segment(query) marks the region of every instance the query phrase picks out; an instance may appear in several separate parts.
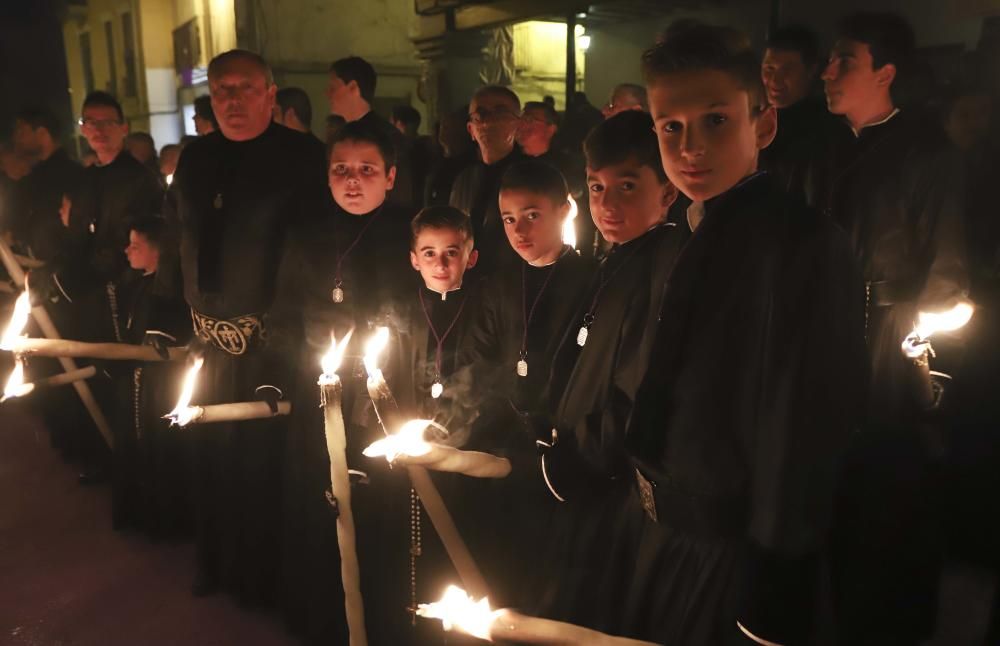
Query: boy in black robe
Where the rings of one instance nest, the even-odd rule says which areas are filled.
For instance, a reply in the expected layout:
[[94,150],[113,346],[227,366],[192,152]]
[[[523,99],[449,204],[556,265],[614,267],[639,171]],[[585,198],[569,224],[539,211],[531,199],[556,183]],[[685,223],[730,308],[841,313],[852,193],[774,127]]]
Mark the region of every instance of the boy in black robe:
[[[338,373],[343,385],[342,406],[348,437],[348,463],[351,468],[368,471],[370,463],[360,452],[382,435],[369,400],[363,356],[365,343],[378,326],[386,325],[398,296],[416,286],[408,262],[411,214],[388,203],[396,178],[395,151],[391,139],[380,129],[356,120],[343,126],[331,137],[327,201],[317,212],[292,231],[277,281],[280,294],[274,320],[284,342],[282,351],[298,360],[283,474],[284,496],[282,584],[283,609],[289,628],[308,644],[340,643],[346,640],[335,517],[326,493],[330,488],[330,468],[316,382],[321,371],[319,360],[329,350],[332,334],[342,343],[350,332],[352,336]],[[396,593],[394,599],[366,604],[370,640],[391,643],[409,628],[406,555],[410,545],[405,526],[409,504],[405,483],[393,489],[404,494],[379,500],[384,480],[402,484],[406,475],[397,470],[356,488],[354,507],[358,530],[364,595],[367,600],[383,566],[397,578],[385,580],[384,587]],[[378,525],[383,517],[399,519],[400,528],[382,534]],[[400,559],[386,566],[378,560],[384,556]],[[381,365],[396,359],[395,353],[388,353]]]
[[[293,357],[281,352],[281,330],[268,330],[270,313],[276,297],[276,279],[288,231],[322,203],[324,160],[307,136],[271,122],[276,87],[267,64],[258,55],[239,49],[219,55],[210,63],[208,77],[220,130],[193,141],[181,156],[166,203],[167,218],[179,232],[179,259],[186,303],[190,306],[194,330],[204,345],[204,361],[191,404],[220,404],[263,398],[275,407]],[[197,510],[197,577],[193,592],[204,595],[223,587],[247,605],[267,604],[274,600],[279,549],[281,467],[286,425],[283,417],[243,422],[196,426],[184,431],[195,435],[195,491]]]
[[909,72],[914,56],[914,33],[904,19],[895,14],[861,13],[844,18],[823,78],[830,111],[844,117],[838,136],[824,158],[830,163],[814,202],[847,232],[866,285],[866,334],[870,359],[864,432],[856,436],[848,459],[838,514],[834,584],[844,639],[856,643],[914,643],[932,634],[940,565],[940,511],[932,506],[940,487],[935,480],[938,441],[919,431],[927,420],[927,402],[922,401],[928,378],[900,348],[921,312],[945,312],[967,300],[968,280],[963,228],[964,177],[962,160],[948,143],[940,124],[899,103],[899,86]]
[[485,279],[483,305],[472,331],[465,362],[474,376],[473,390],[481,404],[472,440],[474,447],[510,458],[514,465],[511,477],[488,484],[491,496],[488,508],[490,538],[482,548],[489,551],[483,567],[496,569],[488,574],[495,599],[505,605],[530,605],[534,590],[524,582],[538,570],[534,557],[543,539],[546,522],[554,502],[537,475],[537,453],[530,421],[544,414],[546,404],[543,395],[549,380],[555,353],[578,308],[596,269],[596,263],[562,242],[563,230],[570,210],[568,185],[559,170],[543,161],[532,160],[514,163],[502,177],[499,199],[500,214],[509,244],[520,257],[520,262]]
[[630,493],[622,444],[637,390],[646,373],[664,287],[672,261],[683,237],[675,222],[667,222],[667,214],[678,193],[663,172],[649,114],[627,110],[597,125],[585,142],[591,213],[599,232],[614,246],[584,291],[555,356],[547,390],[549,415],[534,424],[542,445],[541,476],[557,501],[545,546],[540,547],[546,561],[540,570],[538,611],[545,616],[604,630],[613,630],[612,618],[621,601],[621,570],[611,567],[611,555],[620,551],[629,535],[621,510]]
[[[129,362],[114,368],[127,368],[118,378],[118,392],[126,395],[119,400],[128,404],[116,406],[118,417],[114,426],[116,445],[114,455],[115,471],[112,489],[112,518],[115,528],[140,528],[154,537],[179,537],[190,528],[190,435],[169,428],[169,423],[162,419],[164,412],[171,409],[178,396],[183,377],[183,367],[169,362]],[[166,240],[166,221],[156,216],[133,219],[125,252],[132,271],[122,281],[123,342],[152,345],[165,355],[168,347],[184,345],[190,335],[190,313],[179,294],[171,296],[156,291],[156,278],[162,246]]]
[[643,64],[663,167],[671,181],[693,201],[683,225],[689,237],[674,261],[665,287],[647,372],[637,395],[625,442],[629,459],[621,476],[632,482],[628,511],[642,521],[626,578],[621,632],[661,643],[694,645],[807,643],[819,588],[820,556],[828,535],[838,459],[856,419],[863,382],[863,292],[846,238],[831,222],[808,210],[756,170],[758,152],[775,136],[775,111],[765,103],[757,60],[736,30],[696,24],[676,32],[644,55]]

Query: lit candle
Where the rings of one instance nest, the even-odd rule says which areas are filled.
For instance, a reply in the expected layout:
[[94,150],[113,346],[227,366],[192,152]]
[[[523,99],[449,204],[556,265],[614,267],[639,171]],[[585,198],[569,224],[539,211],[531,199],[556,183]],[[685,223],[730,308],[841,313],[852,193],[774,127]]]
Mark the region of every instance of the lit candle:
[[193,423],[202,424],[224,422],[245,421],[268,418],[276,416],[287,416],[292,412],[291,403],[287,401],[277,401],[277,410],[273,411],[266,401],[252,401],[191,407],[190,402],[197,376],[203,363],[203,358],[197,357],[186,376],[178,402],[174,409],[163,418],[171,420],[171,424],[183,427]]
[[[425,468],[409,464],[407,470],[413,488],[418,495],[456,570],[466,587],[482,597],[488,596],[488,587],[461,536],[437,489]],[[378,365],[378,358],[388,342],[388,328],[380,327],[366,345],[364,362],[368,375],[367,388],[378,419],[386,435],[390,434],[390,429],[402,428],[398,407]]]
[[24,383],[22,364],[19,358],[2,397],[0,403],[9,399],[24,396],[41,388],[70,384],[90,378],[96,375],[96,367],[89,366],[68,372],[61,373],[40,379],[34,382]]
[[456,629],[483,640],[533,644],[562,645],[585,644],[589,646],[657,646],[653,643],[608,635],[597,631],[562,622],[527,616],[509,609],[492,610],[486,597],[476,601],[461,589],[450,585],[441,600],[430,604],[420,604],[416,613],[422,617],[441,620],[445,630]]
[[930,347],[930,337],[937,332],[953,331],[959,329],[968,323],[974,312],[973,304],[966,302],[961,302],[949,310],[942,312],[920,312],[914,329],[904,340],[902,344],[903,351],[909,358],[917,359],[927,352]]
[[578,207],[576,202],[570,194],[567,198],[570,208],[562,229],[562,239],[563,243],[572,247],[575,249],[577,245],[577,240],[575,226],[575,222],[578,212]]
[[417,419],[406,422],[399,431],[375,442],[363,451],[364,455],[371,458],[384,457],[390,463],[399,462],[408,466],[420,466],[439,471],[458,473],[472,477],[487,478],[503,478],[510,474],[511,468],[509,460],[485,452],[467,451],[427,441],[424,434],[428,428],[434,428],[443,436],[448,436],[448,429],[430,420]]
[[351,336],[350,332],[338,345],[336,338],[332,336],[331,347],[321,360],[322,372],[318,382],[320,389],[320,399],[324,414],[324,428],[330,463],[331,490],[337,504],[338,515],[336,523],[341,565],[342,582],[345,598],[345,609],[351,646],[364,646],[367,642],[364,618],[364,608],[360,585],[360,571],[356,548],[355,528],[351,504],[351,494],[346,452],[346,432],[342,412],[342,383],[337,373]]
[[29,355],[64,358],[84,358],[106,360],[122,360],[151,362],[170,361],[183,361],[187,355],[187,349],[178,347],[168,348],[168,358],[164,359],[152,346],[120,343],[96,343],[59,339],[42,339],[17,336],[11,342],[11,347],[1,347],[21,355]]
[[18,340],[22,338],[22,333],[28,322],[31,311],[30,298],[27,288],[16,298],[14,309],[10,320],[0,340],[0,350],[5,350],[9,351],[14,350]]

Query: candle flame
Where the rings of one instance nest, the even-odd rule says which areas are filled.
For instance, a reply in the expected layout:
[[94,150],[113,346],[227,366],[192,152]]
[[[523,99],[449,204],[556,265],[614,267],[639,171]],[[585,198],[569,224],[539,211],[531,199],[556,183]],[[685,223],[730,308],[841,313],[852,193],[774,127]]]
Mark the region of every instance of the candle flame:
[[197,357],[185,377],[180,397],[174,409],[164,417],[171,419],[171,423],[183,427],[190,423],[195,417],[198,411],[197,407],[189,407],[192,397],[198,374],[203,364],[203,357]]
[[34,384],[24,382],[24,368],[22,360],[16,360],[14,368],[5,386],[2,398],[0,402],[5,401],[10,398],[20,397],[28,394],[34,390]]
[[902,349],[909,358],[916,358],[922,355],[927,349],[931,335],[939,332],[954,331],[966,325],[974,314],[974,306],[968,302],[962,302],[949,310],[942,312],[920,312],[914,330],[903,340]]
[[576,249],[577,243],[575,222],[578,212],[578,207],[576,202],[570,194],[567,198],[570,205],[568,214],[563,224],[562,233],[562,239],[563,243]]
[[172,184],[172,183],[174,175],[171,173],[172,174],[167,174],[165,177],[165,181],[168,187]]
[[16,345],[17,340],[20,338],[23,330],[27,325],[31,310],[30,299],[28,290],[26,287],[16,301],[11,319],[0,340],[0,349],[5,350],[12,350]]
[[364,364],[369,377],[374,377],[378,370],[378,360],[381,353],[388,344],[389,336],[389,332],[388,327],[377,327],[375,334],[366,341],[364,359]]
[[329,379],[336,377],[336,373],[342,363],[346,350],[354,330],[350,330],[339,344],[338,344],[335,334],[331,332],[331,345],[329,350],[321,359],[322,377]]
[[449,585],[440,601],[426,604],[418,604],[417,615],[432,619],[440,619],[445,630],[449,631],[454,628],[480,639],[491,641],[491,627],[497,618],[500,611],[491,608],[487,597],[475,602],[463,589],[453,585]]
[[448,432],[446,428],[431,420],[415,419],[405,423],[398,431],[374,442],[363,451],[364,456],[372,458],[384,456],[388,462],[394,462],[399,455],[416,456],[426,455],[431,449],[431,444],[426,441],[425,436],[426,431],[430,428],[437,430],[443,436],[447,436]]

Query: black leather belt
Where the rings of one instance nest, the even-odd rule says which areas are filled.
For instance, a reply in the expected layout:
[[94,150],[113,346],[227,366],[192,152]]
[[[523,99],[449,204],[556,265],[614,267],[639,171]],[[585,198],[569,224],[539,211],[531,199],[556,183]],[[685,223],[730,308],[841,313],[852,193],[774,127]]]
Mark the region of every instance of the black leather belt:
[[253,348],[263,345],[266,340],[266,330],[263,316],[255,314],[249,314],[230,319],[218,319],[198,312],[192,309],[191,313],[195,334],[202,340],[216,348],[230,355],[241,355]]
[[870,281],[866,283],[869,303],[874,306],[885,307],[899,303],[916,301],[919,296],[920,286],[911,281],[897,280],[895,281]]
[[735,497],[707,496],[688,494],[668,485],[657,484],[635,469],[636,493],[644,511],[651,520],[676,530],[695,534],[714,536],[731,536],[745,533],[748,520],[748,503],[745,498]]

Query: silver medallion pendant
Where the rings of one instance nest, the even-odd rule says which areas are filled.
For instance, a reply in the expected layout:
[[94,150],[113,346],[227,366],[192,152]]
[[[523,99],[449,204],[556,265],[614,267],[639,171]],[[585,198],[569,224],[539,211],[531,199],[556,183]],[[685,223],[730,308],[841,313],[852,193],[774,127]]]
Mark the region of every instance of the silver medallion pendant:
[[344,290],[340,287],[335,287],[332,291],[331,297],[333,302],[338,304],[343,302],[345,297]]
[[222,193],[220,192],[215,195],[213,202],[214,209],[221,210],[223,206],[223,200]]
[[585,325],[581,327],[576,338],[577,344],[581,347],[585,346],[588,338],[589,332],[588,327]]
[[528,373],[528,363],[523,359],[517,362],[516,367],[516,372],[519,377],[526,377]]
[[443,385],[439,382],[434,382],[431,387],[431,394],[432,398],[437,399],[442,395],[443,391]]

